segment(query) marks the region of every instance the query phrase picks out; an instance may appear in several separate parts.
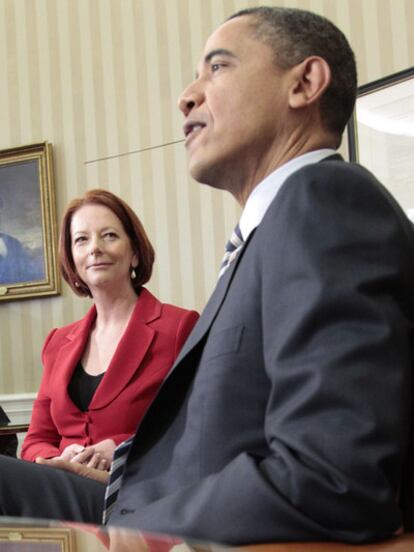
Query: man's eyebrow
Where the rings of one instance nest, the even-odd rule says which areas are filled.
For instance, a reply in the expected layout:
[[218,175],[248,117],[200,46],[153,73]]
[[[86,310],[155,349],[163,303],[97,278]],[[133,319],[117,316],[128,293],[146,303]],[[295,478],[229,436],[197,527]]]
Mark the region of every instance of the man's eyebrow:
[[218,55],[225,55],[223,56],[235,58],[235,54],[230,51],[226,49],[220,48],[221,49],[216,49],[211,51],[205,56],[204,61],[205,64],[209,63],[214,56]]
[[[235,54],[229,50],[223,48],[219,48],[211,51],[205,56],[203,61],[205,65],[209,63],[214,56],[220,55],[232,58],[237,58]],[[196,72],[196,78],[198,78],[198,72]]]

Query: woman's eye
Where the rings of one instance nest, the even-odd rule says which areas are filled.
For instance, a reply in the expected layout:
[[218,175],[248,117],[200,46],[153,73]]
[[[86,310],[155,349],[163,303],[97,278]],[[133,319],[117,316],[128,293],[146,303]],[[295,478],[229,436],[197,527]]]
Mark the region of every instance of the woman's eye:
[[77,236],[79,237],[75,238],[74,243],[77,244],[81,243],[85,241],[86,241],[86,237],[82,236]]
[[104,235],[105,238],[113,239],[117,237],[116,233],[112,232],[106,232]]

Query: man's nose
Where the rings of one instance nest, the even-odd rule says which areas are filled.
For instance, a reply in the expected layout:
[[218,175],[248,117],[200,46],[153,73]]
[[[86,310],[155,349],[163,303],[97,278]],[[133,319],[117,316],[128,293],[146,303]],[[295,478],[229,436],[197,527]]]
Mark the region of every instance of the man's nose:
[[184,89],[180,96],[178,100],[178,107],[186,118],[196,106],[197,108],[204,100],[204,93],[201,84],[198,79],[197,79]]

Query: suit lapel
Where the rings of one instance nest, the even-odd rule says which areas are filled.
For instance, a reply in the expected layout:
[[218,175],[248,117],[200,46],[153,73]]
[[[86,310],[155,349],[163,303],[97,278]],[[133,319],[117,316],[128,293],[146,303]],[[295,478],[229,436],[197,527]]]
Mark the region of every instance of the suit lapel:
[[126,387],[133,376],[141,367],[142,362],[155,336],[155,330],[147,324],[160,317],[161,313],[161,304],[150,292],[143,288],[134,309],[127,327],[116,349],[109,366],[90,404],[89,409],[99,409],[104,407],[109,403]]
[[[227,294],[229,287],[240,262],[257,228],[255,228],[250,234],[240,252],[230,266],[218,281],[216,286],[198,321],[194,327],[167,376],[165,380],[169,379],[183,360],[200,342],[209,330]],[[319,162],[343,160],[339,154],[333,154]]]
[[255,231],[255,228],[250,234],[244,245],[235,259],[218,281],[214,290],[199,319],[185,343],[167,377],[169,377],[175,369],[189,352],[201,341],[210,328],[227,294],[230,285],[239,264],[244,254]]
[[[161,431],[160,426],[154,424],[168,424],[174,415],[172,411],[173,405],[181,404],[177,397],[178,393],[185,393],[197,367],[194,363],[183,364],[182,362],[194,349],[206,335],[219,311],[226,296],[233,277],[255,231],[253,230],[237,257],[218,281],[215,289],[203,312],[188,338],[170,371],[164,381],[156,397],[137,428],[134,442],[142,445],[147,437],[152,438]],[[167,401],[163,406],[162,401]],[[141,450],[146,450],[144,445]],[[177,379],[183,376],[182,380]],[[156,416],[156,423],[153,416]],[[178,392],[176,385],[179,387]]]

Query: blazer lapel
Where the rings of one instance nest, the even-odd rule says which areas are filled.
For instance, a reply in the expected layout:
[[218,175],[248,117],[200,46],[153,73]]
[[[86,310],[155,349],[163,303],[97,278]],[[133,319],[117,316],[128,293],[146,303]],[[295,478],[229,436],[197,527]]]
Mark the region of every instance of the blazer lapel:
[[59,368],[56,372],[58,379],[55,383],[58,388],[67,390],[67,387],[72,377],[74,370],[82,355],[93,324],[96,318],[96,307],[92,306],[84,318],[78,322],[66,336],[66,341],[61,347],[54,363]]
[[143,288],[141,292],[127,327],[118,345],[108,368],[90,404],[89,409],[99,409],[104,407],[109,403],[126,387],[133,376],[138,371],[155,335],[155,330],[147,324],[160,317],[161,311],[161,303],[147,290]]

